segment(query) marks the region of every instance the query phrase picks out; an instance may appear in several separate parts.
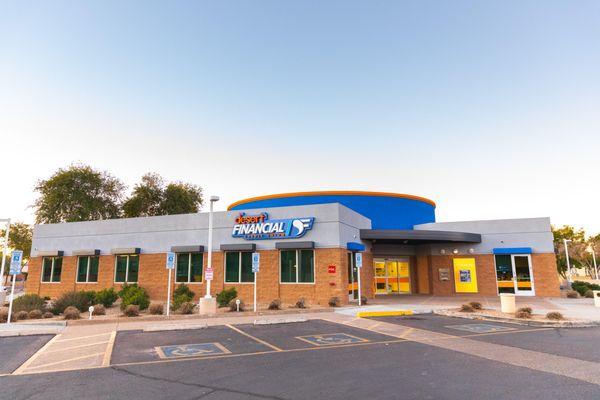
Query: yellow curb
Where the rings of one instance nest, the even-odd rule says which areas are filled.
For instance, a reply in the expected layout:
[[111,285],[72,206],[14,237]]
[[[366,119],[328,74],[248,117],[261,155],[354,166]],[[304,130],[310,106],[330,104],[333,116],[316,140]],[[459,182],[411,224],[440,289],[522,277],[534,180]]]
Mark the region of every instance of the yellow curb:
[[362,311],[357,313],[356,316],[360,318],[370,317],[374,317],[397,316],[408,316],[413,315],[413,311],[411,310],[395,310],[391,311]]

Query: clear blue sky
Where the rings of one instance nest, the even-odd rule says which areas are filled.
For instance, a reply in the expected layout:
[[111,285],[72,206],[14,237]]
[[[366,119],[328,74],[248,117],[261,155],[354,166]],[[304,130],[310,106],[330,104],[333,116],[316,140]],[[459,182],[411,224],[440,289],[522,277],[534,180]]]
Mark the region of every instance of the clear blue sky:
[[600,148],[600,1],[362,1],[244,1],[231,2],[181,1],[160,2],[138,1],[1,2],[0,20],[0,133],[3,143],[18,151],[4,151],[15,195],[0,197],[0,215],[30,221],[35,180],[48,177],[54,169],[78,160],[110,171],[131,186],[147,171],[202,185],[208,194],[222,195],[221,209],[238,198],[275,192],[326,189],[359,189],[403,192],[427,196],[438,202],[438,221],[515,217],[550,216],[556,224],[570,223],[600,234],[598,155]]

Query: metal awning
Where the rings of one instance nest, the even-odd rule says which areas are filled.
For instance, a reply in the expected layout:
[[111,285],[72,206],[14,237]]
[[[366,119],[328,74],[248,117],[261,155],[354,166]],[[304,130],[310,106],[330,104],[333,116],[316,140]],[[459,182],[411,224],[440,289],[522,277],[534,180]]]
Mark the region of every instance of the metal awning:
[[382,230],[360,229],[360,238],[363,240],[370,240],[378,243],[403,244],[423,244],[446,243],[481,243],[481,235],[476,233],[448,231],[418,230]]

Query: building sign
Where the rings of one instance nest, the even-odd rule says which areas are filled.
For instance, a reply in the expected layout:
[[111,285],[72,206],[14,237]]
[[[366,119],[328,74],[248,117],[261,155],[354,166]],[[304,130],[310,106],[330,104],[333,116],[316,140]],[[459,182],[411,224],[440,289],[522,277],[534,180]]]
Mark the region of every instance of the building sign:
[[454,258],[453,261],[454,272],[455,290],[458,293],[477,293],[478,289],[475,258]]
[[337,273],[336,272],[336,265],[332,264],[328,266],[328,273],[333,274]]
[[243,212],[236,218],[232,233],[232,237],[240,237],[249,240],[274,239],[289,239],[302,237],[308,230],[312,229],[314,221],[314,217],[284,219],[268,219],[268,213],[264,212],[257,215],[247,215]]

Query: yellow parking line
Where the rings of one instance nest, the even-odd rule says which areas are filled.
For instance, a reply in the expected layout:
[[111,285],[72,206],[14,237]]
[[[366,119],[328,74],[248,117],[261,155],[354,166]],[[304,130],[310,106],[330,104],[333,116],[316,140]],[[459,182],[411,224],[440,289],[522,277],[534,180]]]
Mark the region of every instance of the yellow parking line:
[[259,343],[260,343],[276,351],[283,351],[282,349],[263,340],[255,337],[233,326],[228,324],[226,326],[235,331],[254,340]]
[[114,346],[116,335],[116,331],[112,331],[111,336],[104,355],[102,366],[106,366],[105,367],[109,366],[112,353]]
[[61,343],[64,342],[78,340],[91,338],[101,336],[109,335],[113,332],[104,332],[106,333],[95,334],[93,335],[81,336],[70,338],[63,339],[56,341]]
[[58,334],[47,342],[45,345],[40,348],[37,352],[18,368],[12,373],[14,374],[18,374],[25,370],[27,368],[49,347],[54,343],[58,341],[57,340],[61,335],[62,334]]
[[108,343],[108,341],[100,341],[102,342],[97,342],[69,347],[52,350],[47,351],[46,354],[50,353],[54,353],[72,350],[80,348],[104,344]]
[[62,364],[74,361],[82,360],[83,359],[90,358],[102,355],[104,355],[104,352],[99,352],[101,353],[96,353],[78,357],[73,358],[59,361],[45,364],[31,367],[29,367],[29,370],[43,368],[55,365]]

